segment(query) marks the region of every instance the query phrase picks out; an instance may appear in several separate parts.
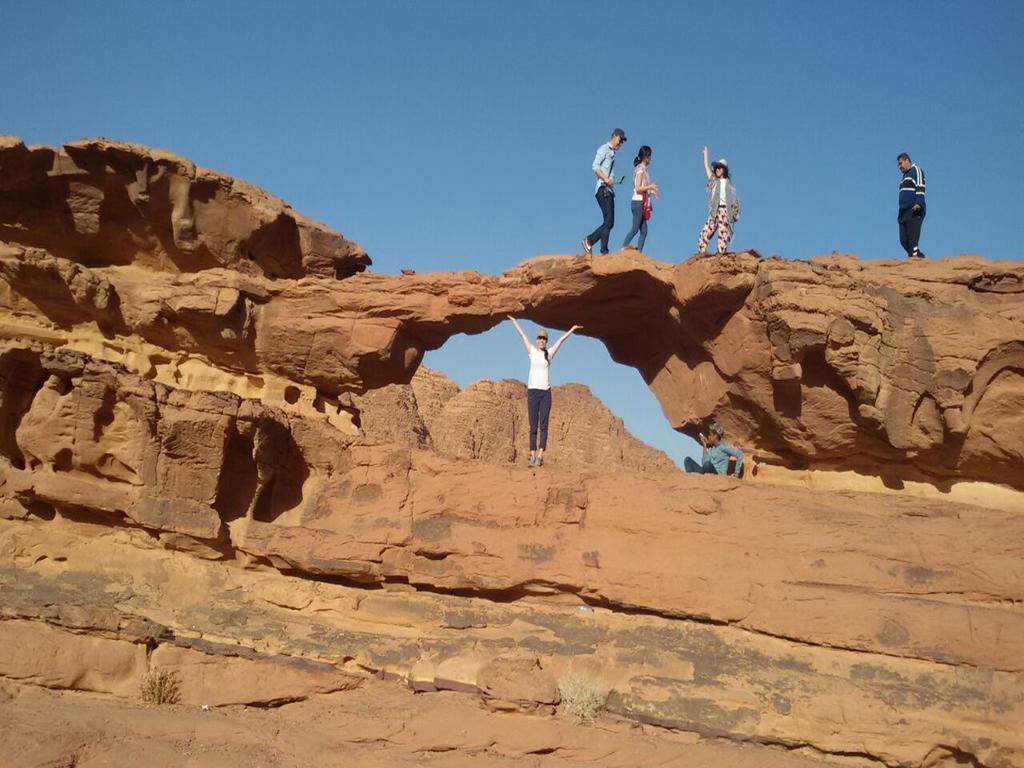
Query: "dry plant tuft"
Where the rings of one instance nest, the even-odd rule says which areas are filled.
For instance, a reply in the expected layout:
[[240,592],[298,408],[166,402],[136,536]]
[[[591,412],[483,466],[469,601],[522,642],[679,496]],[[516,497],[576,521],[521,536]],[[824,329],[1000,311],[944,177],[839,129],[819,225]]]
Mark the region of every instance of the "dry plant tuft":
[[160,671],[149,671],[143,678],[140,688],[142,700],[147,703],[156,704],[173,704],[177,702],[179,697],[179,681],[176,672]]
[[604,707],[608,695],[601,681],[588,675],[577,672],[570,672],[559,681],[559,691],[561,699],[560,709],[582,722],[592,721],[599,711]]

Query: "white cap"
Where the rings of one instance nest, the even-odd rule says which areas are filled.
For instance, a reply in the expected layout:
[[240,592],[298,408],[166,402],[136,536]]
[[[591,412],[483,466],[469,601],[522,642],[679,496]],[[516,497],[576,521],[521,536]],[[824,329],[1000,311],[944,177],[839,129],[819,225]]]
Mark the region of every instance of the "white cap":
[[716,161],[715,160],[715,164],[721,165],[725,167],[728,167],[728,163],[726,159],[725,158],[721,158]]

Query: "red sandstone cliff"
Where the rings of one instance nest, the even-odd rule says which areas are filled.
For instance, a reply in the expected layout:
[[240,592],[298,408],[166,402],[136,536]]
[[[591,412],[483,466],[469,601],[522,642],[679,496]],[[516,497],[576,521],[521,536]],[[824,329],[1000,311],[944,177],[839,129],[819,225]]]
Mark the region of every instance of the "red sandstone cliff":
[[[161,152],[110,142],[78,142],[56,151],[0,142],[0,679],[0,737],[18,747],[31,724],[10,702],[32,701],[21,685],[85,691],[129,699],[148,670],[179,674],[184,704],[271,705],[350,693],[376,674],[445,701],[449,690],[471,694],[475,711],[525,711],[545,717],[558,702],[557,680],[584,670],[606,696],[606,711],[629,722],[870,764],[928,766],[1024,764],[1024,520],[1017,500],[998,508],[954,503],[942,495],[950,482],[987,480],[1023,488],[1024,268],[968,257],[921,264],[867,263],[840,256],[795,263],[739,253],[668,266],[634,255],[535,258],[497,277],[468,273],[398,276],[358,274],[368,262],[362,249],[260,191]],[[522,442],[515,417],[493,405],[523,399],[502,382],[456,391],[433,375],[414,376],[423,354],[456,333],[490,329],[508,312],[558,328],[577,318],[620,361],[640,369],[673,425],[692,433],[711,414],[776,463],[882,474],[893,488],[914,477],[932,483],[931,498],[798,488],[637,470],[599,446],[628,444],[604,413],[573,433],[580,454],[563,441],[542,473],[502,460]],[[554,766],[573,750],[609,765],[631,764],[548,725],[518,756]],[[511,749],[503,736],[468,746],[449,733],[437,749]],[[413,742],[427,750],[407,728],[381,729],[374,743]],[[47,761],[77,762],[81,747],[73,745]],[[487,733],[495,721],[458,710]],[[465,430],[467,411],[490,421]],[[499,463],[444,456],[498,457]]]

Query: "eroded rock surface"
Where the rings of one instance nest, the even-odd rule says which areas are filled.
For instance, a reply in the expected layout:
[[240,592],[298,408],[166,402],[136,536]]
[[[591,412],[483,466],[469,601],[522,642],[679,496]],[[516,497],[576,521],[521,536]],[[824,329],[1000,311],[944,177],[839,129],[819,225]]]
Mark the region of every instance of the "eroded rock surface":
[[421,768],[425,765],[453,768],[568,768],[587,766],[602,768],[634,768],[638,765],[669,765],[675,768],[828,768],[859,763],[825,761],[808,749],[794,751],[751,744],[698,742],[606,717],[595,727],[559,718],[504,713],[496,718],[463,694],[444,692],[431,694],[427,707],[422,697],[390,684],[369,684],[349,693],[324,696],[277,708],[224,708],[207,711],[184,705],[155,708],[82,693],[61,693],[12,685],[8,694],[0,688],[0,736],[5,746],[5,758],[20,768],[75,765],[79,768],[140,765],[200,768],[247,768],[270,765],[280,768],[302,768],[323,762],[371,768]]
[[[540,472],[516,463],[522,418],[501,404],[523,402],[519,384],[485,382],[460,392],[437,374],[416,373],[424,353],[456,333],[482,333],[511,312],[557,328],[580,322],[617,360],[638,367],[675,427],[692,433],[714,414],[742,446],[794,467],[857,469],[888,482],[986,480],[1022,488],[1024,298],[1021,267],[969,257],[922,264],[866,263],[840,256],[795,263],[738,253],[668,266],[625,252],[604,258],[540,257],[494,277],[465,272],[393,276],[354,274],[368,262],[360,249],[255,189],[146,148],[92,141],[52,150],[3,141],[0,158],[0,676],[24,686],[133,698],[144,673],[170,670],[180,679],[182,704],[275,706],[360,696],[370,675],[408,685],[425,703],[464,696],[485,736],[435,742],[439,749],[493,750],[497,764],[558,765],[568,754],[610,765],[667,762],[674,756],[655,748],[639,761],[584,738],[551,733],[565,676],[583,674],[604,701],[605,717],[686,734],[805,750],[822,757],[896,766],[1024,766],[1024,516],[1017,511],[915,496],[801,488],[661,471],[657,457],[634,464],[599,447],[629,442],[579,388],[562,391],[580,402],[573,425]],[[87,725],[58,756],[30,752],[19,725],[0,734],[39,760],[89,765]],[[548,735],[521,750],[492,729],[496,717],[533,717]],[[379,738],[413,761],[425,748],[400,727]],[[0,712],[10,712],[16,695],[0,690]],[[374,742],[372,717],[355,724]]]
[[[453,334],[485,332],[511,312],[560,329],[579,322],[620,362],[636,367],[656,394],[671,425],[694,435],[712,416],[723,422],[736,441],[790,467],[847,468],[909,480],[983,480],[1023,487],[1024,266],[966,257],[921,263],[865,262],[839,255],[795,262],[743,253],[692,260],[677,266],[654,262],[632,251],[594,259],[562,256],[534,258],[498,277],[470,272],[396,276],[357,274],[368,262],[362,250],[250,186],[193,167],[186,160],[139,147],[99,141],[69,144],[62,150],[28,147],[9,139],[0,149],[0,272],[6,289],[0,297],[10,336],[34,335],[57,343],[92,332],[114,347],[148,346],[141,358],[175,357],[253,380],[279,379],[310,388],[327,400],[411,380],[425,351],[439,347]],[[170,198],[173,179],[183,179],[193,214],[176,213]],[[155,174],[147,203],[138,198],[139,172]],[[262,234],[284,220],[293,238]],[[101,192],[72,193],[82,184]]]
[[139,264],[170,272],[190,272],[221,266],[269,277],[298,277],[308,274],[343,277],[363,270],[371,262],[361,247],[291,209],[287,204],[250,184],[199,166],[187,159],[164,150],[100,139],[84,140],[57,147],[27,146],[15,137],[0,137],[0,241],[38,247],[58,257],[96,268]]

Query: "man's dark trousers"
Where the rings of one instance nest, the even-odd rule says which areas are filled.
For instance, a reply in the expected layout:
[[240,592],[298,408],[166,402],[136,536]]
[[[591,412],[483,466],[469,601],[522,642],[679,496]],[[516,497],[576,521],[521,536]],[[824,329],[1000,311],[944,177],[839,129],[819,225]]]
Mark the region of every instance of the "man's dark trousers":
[[923,212],[916,211],[911,207],[900,212],[898,217],[900,242],[902,246],[909,256],[918,248],[919,239],[924,216]]
[[602,213],[603,221],[601,225],[586,238],[591,247],[601,240],[601,253],[605,254],[609,253],[609,237],[614,224],[614,191],[603,185],[597,192],[595,196]]

